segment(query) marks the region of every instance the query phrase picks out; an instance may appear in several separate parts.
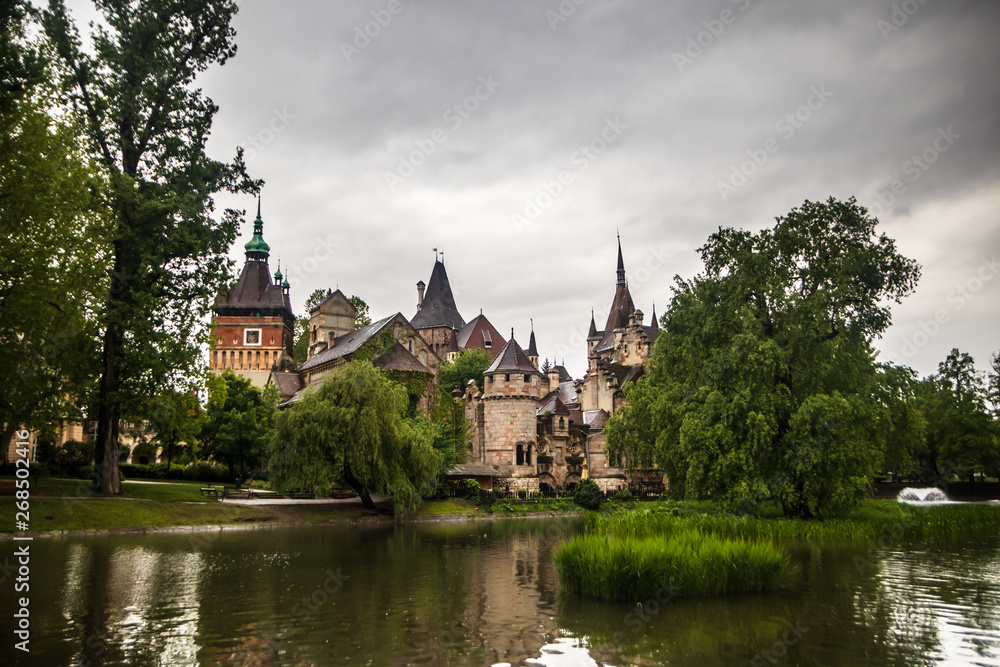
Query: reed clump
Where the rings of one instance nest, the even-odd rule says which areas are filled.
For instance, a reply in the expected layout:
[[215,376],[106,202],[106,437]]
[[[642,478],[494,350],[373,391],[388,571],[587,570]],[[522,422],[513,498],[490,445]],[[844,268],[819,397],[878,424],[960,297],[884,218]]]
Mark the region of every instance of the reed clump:
[[662,600],[663,596],[702,596],[763,591],[771,588],[788,564],[788,556],[782,549],[770,543],[718,537],[692,528],[672,531],[665,535],[626,536],[590,534],[573,538],[559,548],[555,560],[562,587],[568,591],[605,600],[640,601],[653,598]]

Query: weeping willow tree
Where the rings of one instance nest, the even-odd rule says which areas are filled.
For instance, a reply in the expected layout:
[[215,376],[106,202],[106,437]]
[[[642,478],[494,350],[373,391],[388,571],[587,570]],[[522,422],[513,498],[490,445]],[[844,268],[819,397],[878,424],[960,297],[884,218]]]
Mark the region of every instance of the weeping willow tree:
[[405,387],[390,380],[368,361],[356,361],[339,368],[318,387],[292,406],[277,415],[269,468],[271,480],[281,492],[310,491],[328,491],[333,481],[350,486],[361,498],[365,508],[375,509],[371,494],[392,496],[397,514],[418,507],[422,495],[433,491],[442,456],[432,446],[434,431],[431,423],[424,415],[408,418],[409,402]]

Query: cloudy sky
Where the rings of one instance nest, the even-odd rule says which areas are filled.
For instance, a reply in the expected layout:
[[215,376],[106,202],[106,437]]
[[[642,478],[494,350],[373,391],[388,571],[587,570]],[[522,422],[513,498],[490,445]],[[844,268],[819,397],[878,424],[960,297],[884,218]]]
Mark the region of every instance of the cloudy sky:
[[[759,229],[806,200],[855,197],[879,217],[883,231],[924,268],[917,292],[894,310],[894,324],[879,345],[885,358],[930,374],[953,346],[972,353],[981,369],[1000,346],[1000,127],[1000,3],[914,0],[781,2],[757,0],[599,2],[595,0],[336,2],[247,0],[236,19],[238,57],[199,82],[220,107],[209,151],[225,160],[238,144],[246,147],[252,174],[267,181],[263,193],[265,237],[290,274],[296,308],[313,289],[332,287],[365,298],[375,317],[416,311],[415,282],[429,279],[436,248],[443,250],[460,311],[468,321],[481,309],[503,333],[513,327],[524,345],[532,317],[541,356],[563,360],[578,378],[586,370],[584,337],[593,307],[600,327],[614,291],[616,229],[620,234],[633,297],[648,319],[654,302],[662,315],[675,274],[690,278],[701,269],[696,250],[719,225]],[[220,203],[252,210],[254,202],[220,199]],[[236,250],[251,236],[249,218]]]

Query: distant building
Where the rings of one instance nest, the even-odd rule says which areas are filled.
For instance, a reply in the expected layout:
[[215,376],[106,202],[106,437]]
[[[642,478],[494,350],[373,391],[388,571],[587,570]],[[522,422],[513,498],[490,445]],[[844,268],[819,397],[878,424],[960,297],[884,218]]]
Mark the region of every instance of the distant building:
[[258,212],[255,220],[253,237],[245,246],[245,262],[237,283],[233,288],[217,296],[213,310],[212,325],[213,342],[209,360],[211,371],[220,374],[228,368],[248,379],[257,387],[263,387],[268,382],[272,369],[291,365],[294,340],[294,318],[289,295],[289,284],[278,269],[272,277],[268,263],[270,246],[263,239],[263,225],[258,201]]

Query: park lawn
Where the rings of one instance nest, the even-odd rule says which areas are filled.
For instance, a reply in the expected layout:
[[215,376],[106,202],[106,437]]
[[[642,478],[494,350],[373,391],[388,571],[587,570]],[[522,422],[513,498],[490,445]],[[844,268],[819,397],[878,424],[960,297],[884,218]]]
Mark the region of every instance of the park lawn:
[[[201,494],[200,489],[210,486],[221,488],[221,484],[210,484],[205,482],[172,480],[166,481],[127,480],[122,484],[123,492],[122,497],[146,500],[201,502],[211,500]],[[66,478],[42,478],[33,483],[32,497],[63,497],[96,498],[101,496],[90,490],[89,482],[85,480]]]

